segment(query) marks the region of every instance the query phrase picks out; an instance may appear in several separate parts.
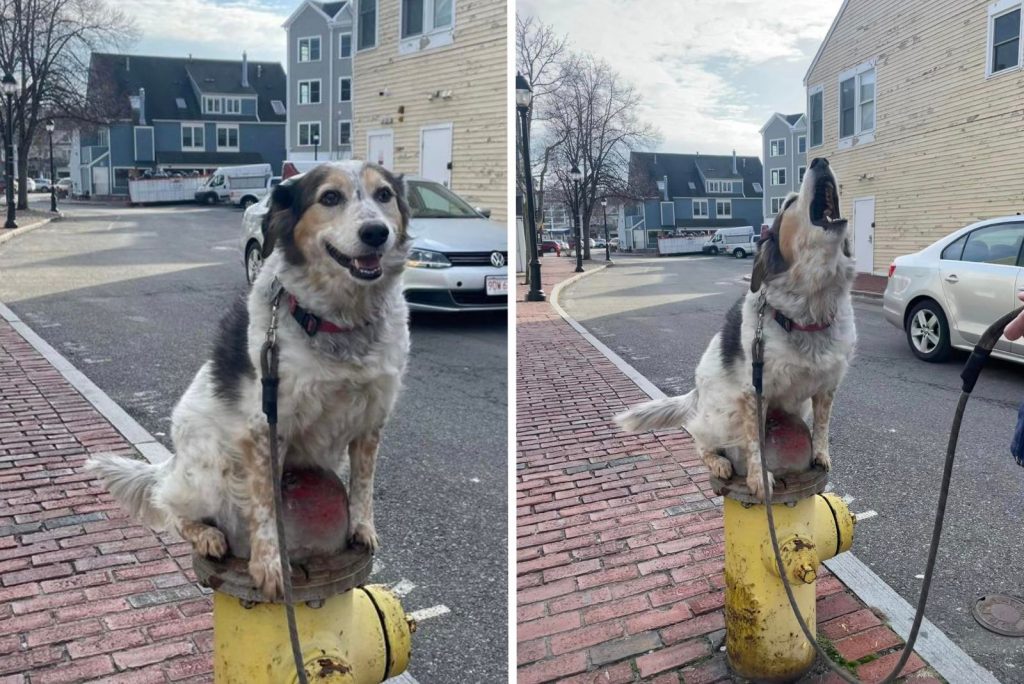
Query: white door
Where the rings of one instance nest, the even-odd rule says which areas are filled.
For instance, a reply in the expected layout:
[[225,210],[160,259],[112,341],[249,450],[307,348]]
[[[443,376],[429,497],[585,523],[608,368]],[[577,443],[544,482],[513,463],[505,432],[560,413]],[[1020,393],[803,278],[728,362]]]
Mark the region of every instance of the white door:
[[856,260],[856,271],[863,273],[873,273],[873,243],[875,198],[854,199],[853,207],[854,241],[854,253]]
[[443,184],[446,188],[451,186],[452,142],[452,124],[447,124],[425,127],[421,130],[420,175],[425,178]]
[[368,134],[368,157],[367,161],[377,163],[390,170],[393,166],[393,152],[394,154],[393,131],[390,129],[371,130]]
[[93,195],[98,196],[104,196],[109,195],[109,169],[106,167],[92,167]]

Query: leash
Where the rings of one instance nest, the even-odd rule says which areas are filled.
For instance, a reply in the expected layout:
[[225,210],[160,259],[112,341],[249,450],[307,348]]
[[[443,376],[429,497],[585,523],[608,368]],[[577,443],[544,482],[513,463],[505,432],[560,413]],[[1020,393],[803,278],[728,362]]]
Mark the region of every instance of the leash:
[[291,570],[285,537],[280,461],[278,450],[277,429],[278,366],[277,329],[280,300],[284,290],[280,287],[273,299],[270,324],[264,344],[261,351],[262,391],[262,409],[267,418],[269,430],[271,478],[275,510],[275,519],[280,562],[282,568],[284,601],[290,641],[299,684],[308,684],[299,638],[292,597]]
[[[1023,310],[1022,306],[1000,318],[987,329],[972,352],[961,374],[962,392],[958,401],[949,436],[941,486],[923,583],[912,627],[900,659],[890,673],[880,683],[889,684],[897,678],[911,655],[921,627],[931,586],[944,520],[956,448],[966,403],[991,352],[1007,324]],[[772,497],[768,477],[768,468],[765,454],[766,420],[763,404],[763,376],[764,354],[763,324],[767,300],[767,288],[762,288],[758,301],[758,320],[752,350],[752,379],[755,390],[761,467],[769,532],[777,569],[793,612],[804,635],[819,657],[842,679],[850,684],[863,684],[845,669],[839,668],[823,650],[804,619],[798,606],[791,586],[786,574],[774,522]]]

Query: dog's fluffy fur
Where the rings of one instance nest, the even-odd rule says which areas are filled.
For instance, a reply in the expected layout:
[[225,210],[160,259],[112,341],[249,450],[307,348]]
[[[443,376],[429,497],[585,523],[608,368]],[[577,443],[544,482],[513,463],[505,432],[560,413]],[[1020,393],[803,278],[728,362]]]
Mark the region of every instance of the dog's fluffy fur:
[[409,249],[408,212],[403,181],[377,165],[360,162],[328,163],[276,188],[263,226],[265,263],[245,303],[240,300],[224,318],[211,360],[204,364],[173,411],[172,424],[175,457],[160,466],[109,455],[95,457],[88,465],[135,518],[157,529],[174,529],[201,553],[219,558],[228,551],[225,536],[244,539],[250,549],[231,549],[237,556],[249,551],[249,573],[268,599],[281,596],[282,584],[270,476],[268,425],[261,408],[260,353],[266,338],[278,282],[308,311],[352,331],[308,336],[289,313],[287,301],[282,301],[278,316],[279,378],[279,442],[283,461],[290,466],[312,465],[339,473],[350,470],[350,541],[374,549],[377,545],[372,500],[374,470],[381,431],[395,405],[409,350],[408,313],[399,278]]
[[683,396],[647,402],[617,417],[618,424],[630,431],[683,427],[692,435],[704,462],[715,476],[727,481],[733,474],[733,466],[722,450],[735,447],[746,460],[748,489],[756,496],[764,498],[758,436],[758,421],[752,377],[751,351],[758,318],[758,299],[764,285],[768,305],[802,326],[831,322],[825,331],[787,331],[766,313],[763,330],[764,367],[763,383],[766,409],[777,408],[806,417],[811,423],[814,460],[828,470],[830,466],[828,435],[833,396],[853,357],[856,335],[850,291],[855,274],[845,219],[839,216],[838,183],[825,159],[815,159],[807,170],[800,191],[788,197],[767,238],[759,246],[749,290],[727,314],[722,331],[714,336],[696,368],[696,388]]

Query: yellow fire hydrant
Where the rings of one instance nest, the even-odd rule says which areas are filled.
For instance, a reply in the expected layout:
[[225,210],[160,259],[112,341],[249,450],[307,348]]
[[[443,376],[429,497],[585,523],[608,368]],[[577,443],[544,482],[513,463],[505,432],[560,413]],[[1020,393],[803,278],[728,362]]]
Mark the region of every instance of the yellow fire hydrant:
[[[403,673],[409,664],[414,623],[406,617],[398,597],[382,585],[365,585],[372,571],[372,556],[367,550],[338,548],[338,540],[345,540],[348,523],[348,502],[340,480],[321,471],[291,470],[284,472],[283,491],[288,548],[295,551],[292,578],[293,605],[304,667],[309,684],[377,684]],[[214,651],[214,684],[295,684],[299,681],[291,646],[284,604],[266,602],[249,577],[245,558],[230,557],[220,561],[194,555],[193,566],[200,582],[213,589]],[[245,540],[228,538],[230,549],[241,556],[248,555]]]
[[[712,477],[713,489],[724,496],[726,649],[730,667],[738,675],[756,682],[793,682],[812,668],[816,653],[799,626],[782,584],[769,534],[765,506],[750,495],[745,485],[745,472],[738,472],[727,483]],[[773,498],[776,532],[787,577],[806,623],[814,631],[816,623],[816,580],[820,563],[851,548],[855,519],[842,499],[834,494],[823,494],[828,477],[823,469],[812,466],[811,439],[805,423],[798,416],[769,411],[765,454],[776,481]]]

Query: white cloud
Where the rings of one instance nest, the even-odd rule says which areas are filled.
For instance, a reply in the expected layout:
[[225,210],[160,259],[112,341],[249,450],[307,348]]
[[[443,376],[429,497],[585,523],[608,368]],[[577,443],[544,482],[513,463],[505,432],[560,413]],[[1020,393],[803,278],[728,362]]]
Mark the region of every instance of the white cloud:
[[664,151],[726,153],[735,148],[741,154],[760,154],[759,129],[774,111],[802,112],[804,99],[802,76],[840,6],[842,0],[664,0],[626,3],[616,0],[518,0],[517,9],[522,16],[533,15],[569,37],[575,48],[605,59],[644,95],[643,116],[662,131]]

